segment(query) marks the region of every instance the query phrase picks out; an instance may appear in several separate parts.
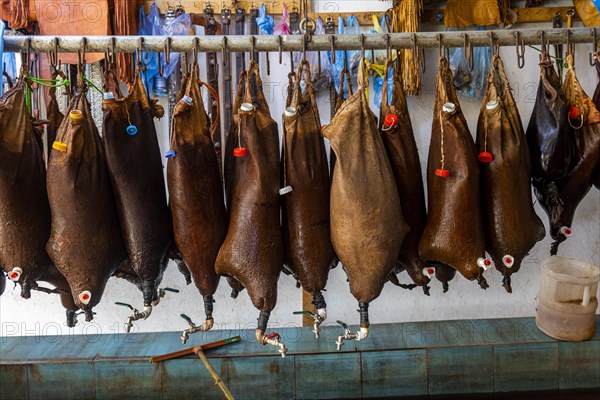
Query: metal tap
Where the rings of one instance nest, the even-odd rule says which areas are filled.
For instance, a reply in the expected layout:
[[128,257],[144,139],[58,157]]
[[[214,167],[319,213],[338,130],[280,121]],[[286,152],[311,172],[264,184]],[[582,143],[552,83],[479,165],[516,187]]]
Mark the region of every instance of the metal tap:
[[315,338],[319,339],[320,335],[320,326],[327,317],[327,313],[325,308],[321,308],[316,310],[316,312],[306,311],[296,311],[292,313],[295,315],[308,315],[312,316],[314,320],[312,332],[315,334]]
[[134,321],[142,319],[147,319],[151,314],[154,306],[158,305],[161,298],[163,298],[167,292],[179,293],[179,290],[167,287],[163,288],[157,289],[155,298],[150,305],[144,305],[144,306],[141,312],[128,303],[118,302],[114,304],[126,307],[132,310],[132,314],[127,318],[125,325],[125,329],[127,333],[130,333]]
[[367,338],[368,334],[368,328],[362,327],[361,326],[360,331],[355,332],[351,332],[346,323],[342,322],[344,321],[336,320],[337,324],[341,326],[344,330],[344,334],[339,336],[336,342],[337,348],[339,352],[342,348],[344,341],[351,340],[359,341]]
[[185,344],[189,338],[189,335],[198,332],[204,332],[209,330],[214,326],[214,321],[212,317],[207,316],[206,320],[202,325],[198,326],[185,314],[180,314],[181,317],[187,321],[190,327],[184,330],[183,331],[180,337],[183,345]]
[[278,333],[274,332],[270,334],[265,336],[264,331],[260,329],[256,329],[256,337],[258,342],[264,345],[268,344],[278,348],[278,352],[281,354],[282,358],[286,357],[287,349],[282,341],[280,336]]

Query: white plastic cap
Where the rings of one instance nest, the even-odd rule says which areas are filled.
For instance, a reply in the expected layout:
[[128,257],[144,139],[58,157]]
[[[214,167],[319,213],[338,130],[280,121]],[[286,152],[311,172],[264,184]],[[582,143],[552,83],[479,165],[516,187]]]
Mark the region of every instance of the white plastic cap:
[[285,116],[290,117],[295,116],[297,113],[297,109],[294,107],[286,107],[284,111]]
[[477,265],[479,266],[485,271],[493,267],[493,263],[490,259],[481,257],[477,259]]
[[85,290],[78,295],[79,300],[84,304],[88,304],[90,302],[92,295],[90,291],[89,290]]
[[490,101],[486,103],[486,109],[488,110],[492,110],[498,107],[499,103],[496,101]]
[[502,261],[505,267],[510,268],[513,266],[514,262],[514,257],[510,255],[505,255],[502,257]]
[[190,96],[184,95],[181,100],[182,101],[187,104],[190,105],[194,104],[193,103],[193,99]]
[[289,193],[294,189],[289,185],[285,187],[280,189],[279,192],[280,195],[284,195]]
[[253,104],[249,103],[242,103],[240,107],[240,110],[248,112],[254,110],[254,108]]
[[564,226],[560,228],[560,233],[562,233],[567,238],[571,236],[573,232],[572,233],[572,229],[566,226]]
[[13,281],[16,282],[18,282],[23,271],[22,270],[20,267],[14,267],[8,274],[8,278]]
[[423,275],[424,275],[429,278],[431,278],[433,277],[435,273],[435,269],[432,267],[426,267],[428,268],[423,268],[422,271]]
[[115,97],[114,98],[114,93],[112,92],[104,92],[103,94],[103,98],[106,99],[114,99]]
[[454,112],[456,108],[454,103],[447,102],[449,103],[443,103],[443,111],[448,113],[452,113]]

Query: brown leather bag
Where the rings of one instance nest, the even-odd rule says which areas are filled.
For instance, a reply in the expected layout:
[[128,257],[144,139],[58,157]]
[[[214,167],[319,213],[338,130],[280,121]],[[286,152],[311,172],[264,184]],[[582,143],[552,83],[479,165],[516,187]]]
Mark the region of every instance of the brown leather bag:
[[444,57],[440,57],[430,146],[429,151],[427,176],[428,194],[428,220],[419,245],[419,255],[425,261],[443,266],[438,268],[440,273],[436,275],[442,282],[447,291],[447,281],[454,276],[447,268],[454,268],[469,280],[476,280],[484,290],[488,285],[482,274],[484,269],[480,266],[485,254],[485,240],[480,206],[479,173],[475,152],[475,145],[462,111],[454,89],[452,72],[449,67],[449,61]]
[[51,234],[46,248],[54,264],[69,283],[74,301],[79,308],[86,311],[86,321],[93,319],[92,308],[100,302],[107,281],[116,269],[127,257],[119,224],[117,212],[100,136],[91,115],[90,107],[85,95],[83,83],[78,82],[78,91],[72,99],[68,107],[68,114],[59,128],[48,165],[47,182],[52,219]]
[[[397,69],[393,68],[393,86],[392,95],[388,94],[388,84],[383,84],[379,124],[382,139],[393,171],[398,192],[403,216],[410,229],[402,244],[397,264],[398,271],[406,270],[413,282],[422,287],[427,295],[430,278],[428,270],[429,266],[419,258],[418,247],[427,219],[424,191],[419,156],[400,76]],[[384,82],[388,82],[388,75],[392,62],[388,60],[385,66]],[[388,105],[389,99],[391,95],[391,105]]]
[[38,281],[46,281],[57,288],[52,291],[60,294],[62,304],[67,310],[67,326],[74,326],[74,313],[77,308],[74,303],[66,280],[53,266],[46,251],[46,243],[50,235],[50,209],[46,186],[46,174],[41,137],[36,134],[25,100],[25,82],[22,77],[17,84],[4,94],[0,100],[0,178],[0,227],[0,244],[0,266],[3,270],[0,277],[0,281],[5,282],[4,271],[8,274],[9,278],[21,285],[21,297],[30,298],[32,289],[47,291],[49,290],[38,286]]
[[[285,263],[296,275],[304,290],[313,295],[313,303],[318,310],[326,307],[321,292],[325,287],[330,269],[335,258],[330,237],[329,205],[330,201],[330,189],[329,170],[324,141],[320,131],[321,124],[310,76],[310,65],[305,61],[300,64],[291,95],[288,99],[286,111],[283,116],[282,158],[281,162],[282,180],[281,188],[291,187],[292,191],[282,196],[282,226]],[[306,93],[302,93],[300,82],[302,78],[307,85]]]
[[[594,58],[595,56],[595,65],[598,77],[598,81],[593,97],[593,101],[596,108],[600,110],[600,57],[600,53],[595,53]],[[600,166],[599,166],[595,176],[594,186],[600,190]]]
[[477,128],[477,145],[481,179],[481,204],[486,242],[486,249],[492,258],[496,267],[504,276],[503,285],[508,292],[512,292],[510,276],[519,270],[522,260],[536,243],[544,238],[545,230],[542,222],[534,211],[530,187],[531,173],[529,152],[518,110],[505,72],[503,62],[496,53],[492,59],[486,90],[482,103]]
[[409,229],[402,216],[399,197],[394,178],[378,128],[376,118],[370,109],[365,93],[368,82],[361,59],[358,75],[358,90],[345,101],[329,124],[323,128],[322,132],[329,140],[337,159],[332,179],[331,198],[331,237],[334,248],[348,276],[351,293],[358,300],[361,314],[361,327],[368,328],[369,324],[367,310],[368,304],[379,296],[396,263],[402,243]]
[[[568,111],[565,97],[561,87],[559,78],[548,55],[547,51],[544,47],[540,64],[541,68],[539,85],[536,100],[526,133],[532,164],[532,182],[536,196],[538,200],[549,216],[551,228],[550,233],[554,239],[558,240],[559,219],[563,211],[564,206],[559,194],[556,182],[569,174],[578,161],[578,153],[575,133],[568,121],[567,115]],[[557,240],[551,248],[551,254],[555,254],[558,246]]]
[[150,306],[152,301],[157,299],[157,289],[168,261],[168,252],[173,242],[172,221],[166,198],[162,160],[153,118],[163,116],[164,110],[155,100],[149,99],[138,69],[136,73],[136,78],[129,94],[123,98],[111,98],[103,100],[103,122],[104,128],[103,141],[106,157],[106,161],[115,197],[121,227],[130,262],[134,270],[140,278],[143,288],[144,306]]
[[236,116],[238,130],[237,135],[236,159],[233,168],[233,176],[231,182],[230,223],[226,238],[218,253],[215,265],[216,272],[221,275],[231,276],[246,288],[254,306],[261,311],[260,328],[266,329],[266,320],[277,302],[277,284],[283,261],[283,253],[280,226],[279,169],[279,144],[277,124],[269,115],[269,110],[263,91],[257,62],[251,60],[245,75],[244,105],[253,109],[247,111],[239,110]]
[[184,82],[186,101],[180,100],[175,106],[172,119],[172,131],[169,148],[176,154],[167,160],[167,177],[170,205],[173,217],[173,226],[175,242],[191,275],[196,286],[203,297],[207,318],[212,318],[212,309],[213,297],[219,282],[219,277],[215,271],[215,259],[227,233],[228,222],[219,167],[212,136],[218,128],[216,124],[212,126],[205,110],[202,97],[202,86],[209,87],[199,79],[198,65],[194,64],[192,73]]
[[[600,168],[600,113],[590,98],[584,91],[577,78],[573,64],[573,57],[570,53],[567,57],[568,67],[562,88],[565,95],[567,104],[571,109],[568,116],[568,123],[573,126],[576,139],[578,154],[577,158],[578,162],[566,177],[556,181],[558,192],[562,205],[557,211],[551,208],[545,209],[549,216],[553,217],[550,221],[551,235],[555,240],[551,250],[555,255],[558,245],[573,233],[572,224],[576,208],[590,190],[597,173]],[[573,118],[576,113],[580,114],[577,118]],[[573,110],[573,106],[577,108],[577,111]]]

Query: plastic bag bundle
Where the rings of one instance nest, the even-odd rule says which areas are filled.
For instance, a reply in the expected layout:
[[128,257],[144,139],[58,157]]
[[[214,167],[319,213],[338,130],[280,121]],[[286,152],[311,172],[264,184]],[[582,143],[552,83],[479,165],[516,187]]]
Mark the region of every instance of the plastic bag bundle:
[[[329,57],[329,53],[324,51],[323,52],[311,51],[306,53],[306,58],[310,65],[310,71],[312,79],[313,90],[328,89],[332,81],[332,65]],[[324,34],[323,20],[319,17],[316,22],[316,25],[314,33],[316,35]],[[302,63],[303,59],[303,52],[294,52],[293,59],[294,65],[298,65]],[[304,94],[306,87],[306,85],[303,79],[300,83]],[[343,56],[340,64],[343,68]]]
[[471,71],[465,56],[464,49],[460,47],[453,50],[450,56],[450,65],[454,78],[454,83],[457,93],[467,96],[472,99],[482,99],[484,95],[488,75],[490,70],[491,47],[474,47],[471,57],[473,57]]
[[[332,71],[335,88],[336,92],[340,93],[340,84],[342,75],[342,71],[344,68],[346,60],[346,52],[343,50],[335,50],[335,63],[332,64]],[[338,19],[338,30],[337,34],[344,34],[345,29],[344,25],[344,21],[343,17],[339,16]]]
[[[185,13],[177,17],[171,21],[165,19],[161,35],[169,36],[180,35],[187,35],[191,27],[191,18],[189,14]],[[168,78],[178,67],[180,56],[180,52],[172,52],[170,55],[170,60],[169,64],[166,64],[166,60],[162,59],[161,60],[164,70],[163,78]]]
[[267,15],[266,11],[266,7],[264,3],[259,7],[259,16],[256,20],[261,35],[272,35],[274,31],[274,27],[273,16]]
[[[361,60],[361,50],[353,50],[351,51],[347,51],[347,58],[348,68],[350,72],[353,77],[357,75],[358,70]],[[346,32],[344,33],[355,35],[361,34],[360,27],[357,19],[354,15],[350,15],[347,20]]]
[[[382,95],[384,83],[384,77],[378,73],[373,77],[373,98],[374,104],[376,108],[380,108],[382,103]],[[393,67],[390,66],[388,69],[388,79],[387,77],[388,92],[392,93],[394,86],[394,75],[392,72]],[[392,97],[390,96],[387,100],[388,106],[390,106],[392,102]]]
[[[153,24],[159,24],[160,20],[159,11],[155,4],[153,4],[148,15],[145,14],[143,5],[140,6],[138,21],[138,34],[141,36],[149,36],[155,34]],[[152,88],[154,83],[154,77],[158,75],[158,54],[154,52],[143,52],[141,62],[146,72],[142,76],[143,82],[146,88]]]
[[[382,50],[371,50],[366,52],[365,56],[366,60],[373,64],[377,64],[381,65],[385,64],[387,58],[386,49]],[[377,16],[374,12],[372,16],[373,23],[373,27],[365,32],[365,34],[383,34],[387,32],[387,29],[385,29],[386,23],[386,15],[384,14],[382,15],[381,22],[378,20]]]
[[288,10],[286,5],[284,3],[282,10],[282,20],[281,24],[276,27],[274,31],[274,34],[279,35],[290,35],[291,33],[288,22],[287,23],[288,17]]

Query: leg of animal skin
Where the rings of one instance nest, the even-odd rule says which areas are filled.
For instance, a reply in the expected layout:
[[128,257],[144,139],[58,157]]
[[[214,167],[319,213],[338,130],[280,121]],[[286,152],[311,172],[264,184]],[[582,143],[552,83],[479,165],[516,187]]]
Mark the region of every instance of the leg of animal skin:
[[257,325],[257,329],[263,331],[261,332],[265,332],[267,328],[268,321],[270,316],[270,312],[268,312],[260,311],[260,312]]
[[428,296],[430,296],[430,287],[429,285],[425,285],[423,286],[422,286],[424,294]]
[[204,306],[205,312],[207,319],[212,319],[213,307],[214,299],[212,295],[205,295],[207,296],[203,296]]
[[327,308],[326,307],[326,303],[321,291],[317,291],[313,296],[312,304],[314,305],[316,310],[323,309]]
[[560,244],[560,241],[556,240],[551,245],[550,252],[551,256],[553,256],[557,254],[557,251]]
[[86,322],[89,322],[93,320],[93,314],[92,310],[86,310],[85,312],[85,316]]
[[367,303],[359,302],[359,310],[358,310],[360,314],[360,324],[361,328],[368,328],[370,324],[369,325],[369,320],[368,311],[369,303]]
[[146,306],[150,306],[153,300],[155,300],[156,294],[155,285],[155,281],[153,280],[144,280],[142,284],[142,289],[144,301],[144,305]]
[[511,281],[511,277],[509,275],[505,275],[502,282],[503,282],[503,286],[506,290],[508,293],[512,293]]
[[477,282],[480,286],[484,290],[488,288],[489,286],[486,280],[483,276],[484,275],[480,275],[477,279]]
[[443,293],[445,293],[449,290],[449,286],[448,282],[443,282],[442,285],[443,289]]
[[75,311],[70,310],[66,310],[66,320],[67,326],[70,328],[72,328],[76,325],[75,320]]
[[21,297],[25,299],[29,299],[31,296],[31,286],[29,281],[24,281],[21,285]]

